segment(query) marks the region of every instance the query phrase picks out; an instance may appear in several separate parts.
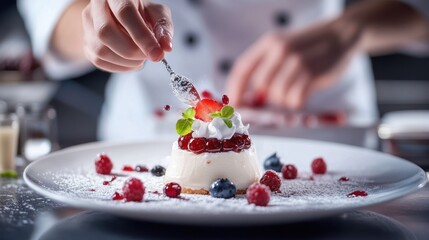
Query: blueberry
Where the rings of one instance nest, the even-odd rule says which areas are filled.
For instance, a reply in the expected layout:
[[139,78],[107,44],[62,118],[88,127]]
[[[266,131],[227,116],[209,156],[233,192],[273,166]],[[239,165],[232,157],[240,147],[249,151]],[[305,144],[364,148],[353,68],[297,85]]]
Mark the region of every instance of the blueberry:
[[219,178],[210,185],[209,191],[212,197],[219,198],[225,198],[225,199],[234,197],[236,192],[236,188],[234,184],[229,180],[225,178]]
[[155,176],[159,177],[165,175],[165,173],[166,169],[162,166],[158,165],[156,165],[151,169],[151,173]]
[[270,156],[264,161],[264,169],[267,170],[273,170],[277,172],[281,172],[282,166],[284,165],[280,162],[280,158],[277,155],[277,153],[275,153]]

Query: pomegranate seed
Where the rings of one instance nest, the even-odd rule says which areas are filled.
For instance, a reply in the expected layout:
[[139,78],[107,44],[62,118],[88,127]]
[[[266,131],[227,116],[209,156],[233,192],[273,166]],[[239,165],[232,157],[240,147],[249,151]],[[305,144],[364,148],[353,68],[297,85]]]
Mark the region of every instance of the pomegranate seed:
[[113,167],[113,165],[109,157],[105,154],[99,154],[95,162],[96,172],[100,174],[110,174]]
[[172,198],[176,198],[180,195],[181,191],[181,187],[178,183],[172,182],[168,183],[167,183],[164,188],[164,194],[169,197]]
[[165,111],[169,111],[171,108],[171,106],[169,105],[165,105],[164,108]]
[[189,150],[196,154],[199,154],[204,152],[205,151],[206,139],[204,138],[194,138],[189,141],[189,145],[188,146]]
[[282,174],[285,179],[295,179],[297,176],[297,169],[294,165],[288,164],[289,165],[284,165],[281,170]]
[[222,98],[222,102],[224,105],[228,105],[229,103],[229,99],[227,95],[223,95]]
[[347,195],[347,197],[351,198],[352,197],[364,197],[368,195],[369,194],[365,191],[361,190],[357,190],[357,191],[352,192]]
[[146,166],[138,165],[135,167],[135,171],[138,172],[148,172],[149,170]]
[[260,183],[265,185],[269,187],[271,191],[278,191],[280,188],[281,184],[281,180],[277,173],[271,170],[267,171],[266,171],[260,180]]
[[213,95],[210,91],[206,90],[205,90],[201,93],[202,97],[202,98],[213,99]]
[[223,148],[222,146],[223,151],[231,151],[236,147],[232,140],[230,139],[226,139],[224,140],[223,141]]
[[243,135],[244,147],[245,149],[249,149],[251,146],[251,140],[249,136],[247,135]]
[[266,185],[258,183],[252,183],[254,184],[250,185],[246,192],[246,194],[247,200],[249,204],[254,204],[257,206],[267,206],[270,200],[270,196],[271,192],[270,189]]
[[124,198],[128,201],[134,201],[138,202],[142,201],[145,192],[145,188],[144,185],[142,181],[136,178],[129,178],[124,184],[123,188],[123,192]]
[[128,165],[124,165],[122,169],[124,171],[134,171],[134,168],[132,166]]
[[112,200],[120,200],[124,199],[124,196],[121,194],[117,192],[115,192],[112,198]]
[[311,165],[311,166],[313,173],[318,174],[322,174],[326,173],[327,169],[327,166],[324,160],[321,157],[319,158],[314,159]]
[[188,150],[188,146],[189,142],[192,138],[192,132],[184,136],[179,137],[178,142],[179,147],[183,150]]
[[215,138],[208,138],[206,144],[206,151],[209,152],[220,152],[222,148],[222,144],[221,141]]

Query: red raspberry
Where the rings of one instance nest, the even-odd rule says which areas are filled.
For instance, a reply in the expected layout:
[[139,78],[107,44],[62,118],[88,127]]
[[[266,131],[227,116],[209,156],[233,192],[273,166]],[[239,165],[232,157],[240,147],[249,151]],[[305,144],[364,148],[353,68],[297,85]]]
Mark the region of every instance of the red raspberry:
[[172,198],[176,198],[180,195],[181,191],[181,187],[178,183],[172,182],[168,183],[164,186],[164,194],[169,197]]
[[96,172],[100,174],[110,174],[113,167],[113,165],[109,157],[105,154],[99,154],[95,162]]
[[281,180],[277,173],[271,170],[267,170],[269,171],[266,171],[260,180],[260,183],[265,185],[269,187],[271,191],[273,191],[274,192],[279,190],[281,185]]
[[288,164],[289,165],[284,165],[281,170],[282,174],[285,179],[294,179],[296,178],[298,173],[297,169],[294,165]]
[[138,202],[142,201],[145,192],[145,188],[143,182],[140,180],[136,178],[130,178],[124,183],[123,190],[123,194],[124,198],[128,201],[134,201]]
[[319,157],[319,158],[314,159],[311,165],[311,166],[313,173],[318,174],[322,174],[326,173],[327,169],[327,166],[323,158]]
[[266,185],[258,183],[253,183],[253,184],[249,186],[246,192],[246,196],[249,204],[254,204],[257,206],[267,206],[270,200],[270,196],[271,192],[269,188]]

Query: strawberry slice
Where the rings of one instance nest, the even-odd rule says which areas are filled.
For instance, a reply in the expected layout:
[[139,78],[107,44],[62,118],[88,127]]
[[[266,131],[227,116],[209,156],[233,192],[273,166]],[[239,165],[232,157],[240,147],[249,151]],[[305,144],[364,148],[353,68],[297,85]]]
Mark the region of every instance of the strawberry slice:
[[196,118],[201,120],[207,122],[211,121],[212,119],[210,116],[210,114],[214,112],[219,111],[222,109],[222,104],[214,100],[210,99],[203,99],[196,105],[195,110],[196,111],[195,118]]

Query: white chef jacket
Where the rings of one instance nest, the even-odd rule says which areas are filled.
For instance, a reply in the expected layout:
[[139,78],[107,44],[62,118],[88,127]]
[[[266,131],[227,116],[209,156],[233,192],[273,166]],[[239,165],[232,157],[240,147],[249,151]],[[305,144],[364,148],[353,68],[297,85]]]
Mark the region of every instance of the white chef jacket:
[[[236,0],[232,1],[228,0],[161,0],[156,2],[164,3],[171,8],[175,30],[173,42],[173,52],[167,54],[166,58],[177,73],[185,75],[193,80],[198,90],[208,90],[218,96],[223,94],[228,70],[235,59],[246,49],[266,32],[278,29],[288,31],[301,28],[318,21],[335,17],[341,12],[344,4],[342,0]],[[100,119],[99,137],[103,140],[133,139],[175,134],[174,124],[178,114],[174,111],[184,107],[172,94],[169,84],[169,76],[162,63],[146,62],[143,70],[112,74],[106,89],[106,99]],[[343,76],[333,86],[312,94],[304,110],[313,111],[345,111],[349,113],[349,124],[367,125],[374,122],[377,116],[375,95],[368,57],[364,55],[357,55],[352,60]],[[54,79],[64,79],[87,72],[92,67],[86,62],[75,62],[65,61],[54,54],[49,47],[49,40],[56,22],[72,0],[20,0],[19,7],[31,35],[35,56],[43,61],[46,72]],[[162,108],[165,104],[171,105],[173,110],[161,119],[154,114],[154,110]]]

